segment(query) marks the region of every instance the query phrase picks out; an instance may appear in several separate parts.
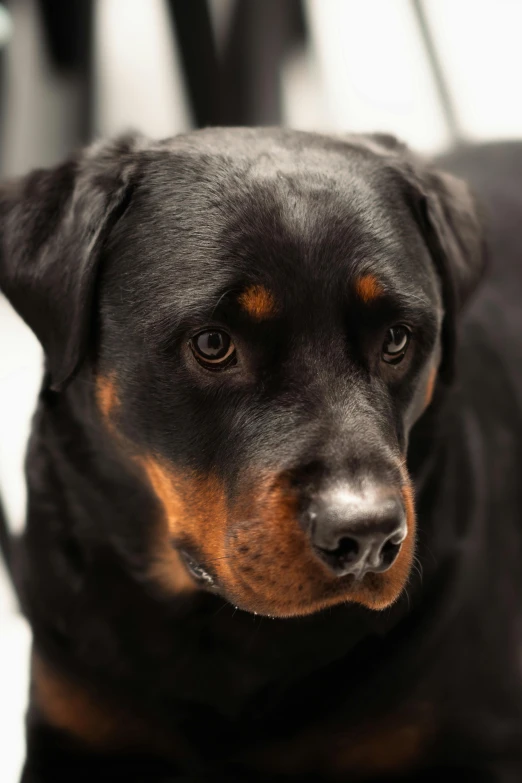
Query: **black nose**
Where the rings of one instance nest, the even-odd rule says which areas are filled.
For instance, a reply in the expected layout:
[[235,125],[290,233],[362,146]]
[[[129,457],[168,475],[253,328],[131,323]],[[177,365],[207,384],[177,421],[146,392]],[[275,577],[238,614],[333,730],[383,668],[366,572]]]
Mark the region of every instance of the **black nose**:
[[337,490],[325,494],[313,501],[304,513],[303,522],[308,530],[315,553],[337,576],[352,574],[359,578],[370,572],[380,573],[389,569],[396,559],[407,533],[406,517],[403,505],[399,497],[375,493],[368,495],[356,494],[343,490]]

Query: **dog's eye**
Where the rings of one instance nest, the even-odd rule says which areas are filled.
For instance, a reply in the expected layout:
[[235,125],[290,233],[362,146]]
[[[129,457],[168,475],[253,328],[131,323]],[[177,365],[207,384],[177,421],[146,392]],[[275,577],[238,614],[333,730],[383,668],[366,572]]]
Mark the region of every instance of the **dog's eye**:
[[211,331],[203,331],[193,337],[190,341],[190,345],[197,361],[204,366],[210,369],[223,369],[234,361],[235,357],[235,347],[230,337],[226,332],[215,330]]
[[386,362],[392,364],[397,364],[401,362],[406,353],[410,339],[411,334],[409,329],[403,325],[397,325],[388,329],[383,345],[382,352],[382,359]]

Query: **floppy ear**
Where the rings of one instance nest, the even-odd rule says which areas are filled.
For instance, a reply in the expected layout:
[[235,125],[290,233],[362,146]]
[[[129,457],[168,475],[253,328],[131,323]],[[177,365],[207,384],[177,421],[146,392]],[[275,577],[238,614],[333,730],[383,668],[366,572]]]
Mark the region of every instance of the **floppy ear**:
[[96,273],[103,243],[112,227],[128,206],[136,163],[134,153],[141,140],[136,137],[126,137],[113,142],[91,147],[75,158],[53,169],[35,171],[23,178],[9,182],[0,187],[0,287],[18,313],[33,331],[43,346],[53,389],[58,390],[64,387],[77,370],[86,350],[91,326]]
[[445,380],[452,379],[458,315],[481,279],[486,263],[486,247],[481,211],[467,184],[450,174],[438,170],[410,152],[406,146],[391,136],[380,134],[369,136],[369,149],[388,159],[388,163],[403,184],[411,207],[424,237],[440,278],[444,310],[442,339],[443,343],[443,354],[440,372]]
[[466,183],[452,175],[439,171],[425,171],[420,184],[416,183],[416,188],[424,234],[441,280],[444,309],[444,316],[442,336],[444,353],[440,372],[446,381],[453,377],[458,315],[476,288],[484,272],[486,263],[486,242],[479,207]]

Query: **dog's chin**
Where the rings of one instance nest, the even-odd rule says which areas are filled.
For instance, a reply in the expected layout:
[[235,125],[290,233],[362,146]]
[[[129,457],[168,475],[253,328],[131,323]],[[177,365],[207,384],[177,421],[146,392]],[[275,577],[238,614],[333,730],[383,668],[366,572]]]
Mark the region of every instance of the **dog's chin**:
[[245,591],[222,591],[222,595],[235,606],[247,612],[272,618],[288,618],[309,616],[342,604],[362,607],[373,612],[379,612],[392,606],[400,597],[402,590],[392,595],[387,591],[380,590],[378,585],[372,586],[370,577],[367,577],[358,584],[358,589],[350,589],[346,587],[333,590],[319,591],[305,600],[293,595],[267,596],[260,593],[255,594]]
[[377,612],[388,608],[398,600],[403,591],[404,585],[397,586],[397,581],[391,586],[388,574],[369,574],[360,580],[350,575],[324,583],[318,587],[313,582],[309,585],[304,597],[297,591],[289,590],[287,585],[274,585],[270,592],[265,592],[250,584],[242,574],[233,579],[221,579],[186,552],[181,551],[180,555],[187,571],[198,588],[217,594],[235,607],[252,614],[265,616],[271,618],[287,618],[311,615],[340,604],[355,604]]

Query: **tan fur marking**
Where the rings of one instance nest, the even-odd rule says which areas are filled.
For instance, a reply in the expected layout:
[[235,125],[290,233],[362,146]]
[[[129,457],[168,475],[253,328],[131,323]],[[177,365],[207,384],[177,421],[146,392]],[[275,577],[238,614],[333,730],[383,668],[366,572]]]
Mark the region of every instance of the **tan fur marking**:
[[355,289],[358,296],[363,303],[370,303],[383,296],[384,292],[383,288],[375,276],[371,274],[367,274],[357,279],[355,283]]
[[260,321],[274,316],[276,312],[276,307],[274,298],[271,292],[263,286],[259,285],[253,285],[246,289],[240,296],[238,300],[242,308],[253,318]]
[[167,589],[182,590],[195,590],[195,584],[182,562],[178,553],[172,546],[173,541],[187,540],[208,553],[208,560],[210,564],[223,553],[223,540],[226,530],[226,518],[224,494],[217,481],[211,477],[199,477],[191,473],[176,472],[156,458],[149,456],[137,458],[146,473],[152,488],[162,508],[164,519],[156,551],[156,557],[152,572]]
[[[144,467],[155,493],[161,501],[163,506],[169,509],[165,517],[167,521],[174,516],[175,492],[172,486],[167,483],[159,465],[140,456],[135,454],[132,444],[127,441],[115,427],[112,417],[119,403],[115,374],[108,377],[99,376],[96,381],[96,397],[98,406],[109,430],[130,461]],[[161,525],[151,526],[152,552],[153,563],[149,572],[152,578],[164,585],[168,584],[169,589],[179,592],[193,591],[195,587],[194,582],[191,578],[177,551],[171,545],[171,535],[167,526]]]
[[51,726],[66,732],[93,749],[104,750],[143,749],[165,750],[165,746],[151,726],[131,715],[124,709],[94,695],[91,690],[59,672],[35,653],[32,659],[32,680],[35,703]]
[[106,421],[110,421],[111,415],[118,403],[118,399],[115,382],[113,376],[108,377],[100,376],[96,379],[96,397],[99,408],[103,415]]
[[412,722],[402,722],[397,718],[395,723],[391,719],[388,725],[384,724],[376,727],[375,735],[368,732],[365,736],[359,737],[349,748],[345,747],[336,760],[336,766],[338,770],[355,769],[373,774],[377,773],[382,774],[407,770],[419,756],[425,743],[424,728]]
[[425,409],[429,406],[432,400],[437,376],[437,368],[433,368],[429,375],[427,384],[426,388],[425,401]]
[[375,722],[353,727],[343,727],[330,721],[323,725],[271,748],[264,748],[262,757],[256,760],[266,771],[293,775],[313,772],[347,776],[355,775],[358,780],[406,771],[412,768],[424,752],[434,736],[434,729],[432,712],[427,705],[415,704],[406,707],[396,714],[379,718]]

